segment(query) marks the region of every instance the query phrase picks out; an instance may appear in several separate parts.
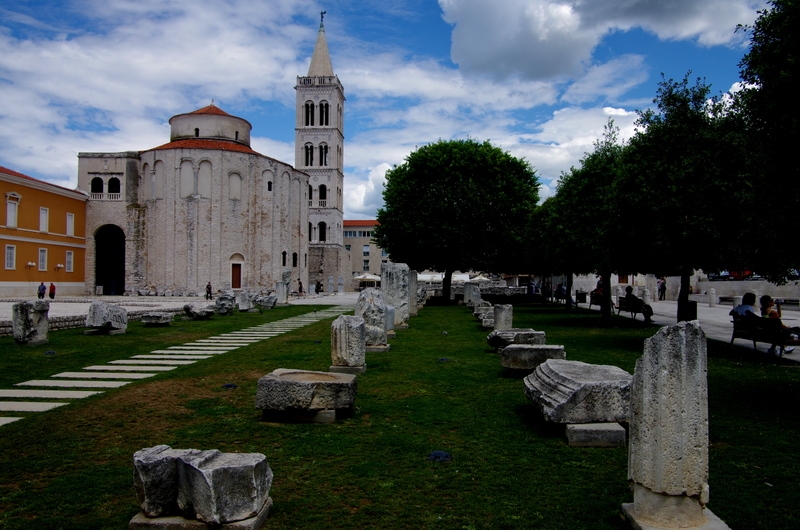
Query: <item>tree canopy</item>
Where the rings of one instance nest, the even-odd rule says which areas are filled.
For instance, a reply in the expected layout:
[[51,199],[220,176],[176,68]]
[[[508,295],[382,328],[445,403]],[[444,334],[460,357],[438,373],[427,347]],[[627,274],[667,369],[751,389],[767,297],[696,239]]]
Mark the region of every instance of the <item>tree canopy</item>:
[[445,289],[449,290],[449,281],[454,271],[521,272],[526,266],[526,245],[531,216],[538,200],[539,184],[535,172],[528,162],[514,157],[489,143],[469,139],[440,141],[419,148],[407,156],[405,162],[387,171],[383,194],[384,206],[377,213],[378,226],[372,234],[378,245],[387,250],[393,261],[406,263],[415,270],[433,269],[445,273]]

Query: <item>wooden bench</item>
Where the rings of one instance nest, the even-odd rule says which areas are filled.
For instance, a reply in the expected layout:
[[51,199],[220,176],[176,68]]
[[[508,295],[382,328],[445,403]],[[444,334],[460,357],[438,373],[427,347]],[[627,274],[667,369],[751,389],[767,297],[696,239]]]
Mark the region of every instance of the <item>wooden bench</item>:
[[589,298],[590,302],[589,304],[589,308],[590,310],[592,305],[596,305],[600,307],[602,307],[603,303],[603,295],[591,292],[589,294]]
[[642,302],[637,302],[633,304],[628,304],[627,298],[623,296],[619,297],[616,308],[618,316],[622,311],[626,311],[630,313],[633,319],[636,319],[636,317],[642,310]]
[[758,349],[756,343],[760,342],[774,345],[779,348],[778,355],[782,356],[786,346],[800,344],[800,341],[791,339],[790,333],[782,327],[780,319],[765,318],[754,316],[741,316],[736,314],[732,314],[733,331],[731,341],[731,347],[735,339],[739,338],[747,340],[752,340],[754,349]]

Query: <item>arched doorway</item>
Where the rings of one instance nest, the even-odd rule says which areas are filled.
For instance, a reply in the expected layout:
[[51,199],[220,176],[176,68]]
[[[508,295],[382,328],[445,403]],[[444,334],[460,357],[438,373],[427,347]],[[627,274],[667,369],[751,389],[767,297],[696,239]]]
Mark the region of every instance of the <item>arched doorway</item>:
[[102,225],[95,234],[95,286],[103,286],[103,295],[123,295],[125,288],[125,236],[122,229],[114,225]]

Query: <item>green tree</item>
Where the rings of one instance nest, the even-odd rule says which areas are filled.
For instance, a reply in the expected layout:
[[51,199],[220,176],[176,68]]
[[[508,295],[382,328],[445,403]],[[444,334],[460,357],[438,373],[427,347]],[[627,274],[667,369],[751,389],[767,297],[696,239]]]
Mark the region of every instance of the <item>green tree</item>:
[[618,140],[619,129],[609,120],[602,139],[595,142],[593,151],[582,158],[580,168],[572,168],[567,174],[562,175],[556,194],[557,204],[555,211],[559,233],[554,235],[561,241],[559,250],[563,270],[578,273],[598,273],[606,287],[603,291],[604,297],[601,313],[605,319],[611,317],[610,273],[618,270],[618,263],[623,259],[624,249],[618,244],[623,234],[619,221],[620,214],[618,203],[616,182],[618,178],[619,167],[624,147]]
[[751,33],[751,48],[739,64],[741,76],[746,85],[738,96],[748,135],[748,145],[752,154],[753,209],[758,212],[758,219],[751,226],[754,230],[746,239],[751,246],[754,260],[754,270],[774,281],[782,282],[792,270],[800,266],[800,247],[786,238],[786,234],[797,234],[800,229],[800,219],[792,209],[800,199],[800,160],[794,152],[800,140],[800,110],[793,104],[800,81],[800,38],[797,29],[800,25],[800,0],[771,0],[769,8],[761,11],[753,27],[739,27]]
[[539,184],[535,172],[527,162],[516,158],[489,143],[466,140],[439,141],[419,148],[408,156],[403,164],[396,166],[387,172],[383,194],[384,206],[377,213],[378,225],[373,234],[377,244],[388,251],[393,261],[406,263],[415,270],[433,269],[445,273],[444,281],[445,299],[449,298],[450,284],[453,271],[521,272],[525,266],[529,221],[538,199]]
[[742,178],[742,155],[734,151],[731,144],[737,118],[722,100],[710,97],[710,87],[699,79],[691,86],[686,75],[681,81],[662,80],[655,99],[656,109],[639,111],[638,130],[624,152],[624,166],[616,183],[620,199],[621,225],[626,228],[627,236],[618,243],[627,247],[625,266],[632,272],[651,272],[681,276],[681,288],[678,301],[678,319],[685,319],[691,273],[698,268],[711,271],[729,267],[740,258],[738,237],[745,222],[748,188]]

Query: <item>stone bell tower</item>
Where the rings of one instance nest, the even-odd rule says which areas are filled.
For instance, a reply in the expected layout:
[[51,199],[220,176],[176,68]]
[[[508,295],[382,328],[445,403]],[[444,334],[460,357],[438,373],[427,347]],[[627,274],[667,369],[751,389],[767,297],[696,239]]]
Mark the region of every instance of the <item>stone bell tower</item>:
[[326,40],[322,11],[318,36],[307,75],[297,77],[296,91],[295,168],[309,174],[308,198],[309,210],[309,250],[308,279],[311,284],[320,281],[327,286],[327,277],[349,276],[346,265],[349,261],[343,242],[343,194],[344,126],[343,122],[345,97],[343,87],[333,70]]

